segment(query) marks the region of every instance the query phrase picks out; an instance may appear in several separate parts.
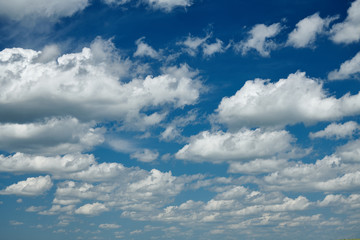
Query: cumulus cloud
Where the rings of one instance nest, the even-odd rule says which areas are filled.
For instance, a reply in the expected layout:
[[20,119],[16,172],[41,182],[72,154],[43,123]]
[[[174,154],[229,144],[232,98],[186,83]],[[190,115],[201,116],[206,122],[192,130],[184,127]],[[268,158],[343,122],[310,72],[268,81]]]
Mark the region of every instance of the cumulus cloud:
[[144,162],[151,162],[157,159],[159,155],[160,154],[156,151],[153,151],[149,149],[143,149],[142,151],[138,151],[132,154],[131,155],[130,157],[139,161]]
[[289,125],[301,122],[308,124],[315,123],[321,121],[328,121],[342,118],[342,117],[355,115],[360,113],[360,94],[352,95],[347,94],[340,98],[336,98],[327,94],[323,87],[322,83],[317,80],[306,77],[304,72],[296,72],[295,74],[291,74],[285,79],[281,79],[277,82],[272,83],[268,80],[256,79],[252,81],[247,81],[241,89],[233,96],[223,98],[216,111],[217,113],[214,117],[218,122],[226,124],[230,129],[239,129],[245,126],[249,127],[266,126],[282,126]]
[[148,44],[144,42],[145,37],[142,37],[136,41],[137,49],[135,53],[133,55],[136,57],[142,57],[147,56],[152,58],[157,59],[160,57],[160,54],[149,45]]
[[0,1],[0,14],[14,20],[20,20],[25,17],[39,17],[52,18],[56,19],[62,17],[67,17],[71,16],[75,13],[84,9],[88,6],[89,2],[88,0],[56,0],[52,1],[40,0],[31,1],[31,3],[26,0],[16,0],[12,1]]
[[254,174],[269,173],[277,171],[289,165],[290,163],[286,160],[282,159],[278,159],[272,158],[274,159],[256,159],[252,161],[244,163],[234,162],[231,163],[229,167],[228,172],[233,173],[241,173]]
[[211,37],[211,34],[207,34],[206,36],[202,38],[198,37],[194,37],[190,35],[183,41],[182,42],[178,42],[179,45],[181,45],[185,46],[185,49],[184,49],[189,55],[194,56],[198,53],[198,49]]
[[86,204],[75,210],[76,215],[77,214],[90,215],[98,215],[103,212],[109,211],[109,210],[104,204],[97,202],[96,202],[92,204]]
[[335,42],[336,43],[343,43],[347,44],[355,42],[358,42],[360,39],[360,0],[355,0],[351,5],[347,12],[347,16],[346,18],[343,22],[339,23],[333,25],[330,34],[331,32],[331,40]]
[[242,129],[239,131],[234,133],[218,131],[214,132],[204,131],[190,138],[190,143],[186,145],[175,154],[176,158],[180,159],[196,161],[200,162],[207,161],[218,163],[226,161],[232,161],[247,160],[257,158],[266,158],[286,152],[291,149],[291,144],[294,140],[290,134],[286,131],[264,131],[260,129],[252,130],[246,129]]
[[359,162],[360,160],[360,140],[355,140],[349,142],[344,145],[337,148],[336,154],[340,156],[345,162]]
[[296,48],[302,48],[309,47],[313,46],[317,36],[321,34],[325,33],[325,29],[329,26],[330,22],[334,20],[333,18],[328,18],[322,19],[319,15],[319,13],[316,13],[303,19],[296,24],[296,28],[290,33],[287,40],[286,45],[295,47]]
[[93,155],[81,154],[69,154],[62,156],[57,156],[49,157],[27,154],[21,153],[17,153],[13,155],[7,156],[0,155],[0,172],[17,172],[30,173],[37,172],[50,173],[54,175],[60,175],[66,173],[78,172],[85,169],[88,169],[90,165],[95,164],[95,159]]
[[205,42],[203,45],[203,52],[204,56],[209,57],[215,54],[216,53],[221,53],[228,49],[230,47],[230,43],[228,46],[225,47],[223,46],[224,42],[217,38],[215,43],[211,43],[209,44]]
[[331,71],[328,75],[328,79],[330,80],[334,80],[353,79],[351,78],[359,79],[360,67],[360,52],[358,52],[352,59],[348,60],[341,64],[340,69]]
[[42,194],[50,189],[53,185],[50,176],[46,175],[48,176],[31,177],[26,179],[25,181],[21,181],[7,187],[3,190],[0,191],[0,195],[14,195],[33,196],[37,196]]
[[359,125],[355,122],[354,121],[350,121],[342,124],[339,124],[333,123],[329,125],[323,130],[313,133],[309,133],[310,138],[333,138],[338,139],[352,137],[357,130],[359,129]]
[[281,32],[281,27],[280,23],[276,23],[268,26],[263,24],[257,24],[249,31],[248,35],[249,35],[248,39],[239,43],[234,46],[236,51],[240,52],[244,55],[248,53],[251,50],[256,50],[261,56],[265,57],[269,56],[271,51],[277,47],[277,45],[274,41],[270,40]]
[[155,112],[149,116],[141,111],[150,107],[158,109],[162,106],[169,105],[177,108],[196,103],[198,99],[202,85],[197,78],[197,72],[193,71],[185,64],[178,67],[168,67],[163,69],[163,74],[158,76],[148,76],[144,79],[135,79],[125,82],[121,81],[123,77],[128,75],[131,65],[130,61],[122,59],[116,52],[117,51],[111,42],[98,38],[92,43],[90,48],[85,48],[79,53],[66,54],[53,61],[46,63],[35,62],[41,53],[31,50],[16,48],[0,51],[0,79],[0,84],[2,91],[0,95],[0,109],[1,113],[0,122],[17,122],[32,121],[39,118],[61,116],[72,116],[82,121],[101,120],[114,120],[131,124],[141,123],[143,127],[157,123],[162,120],[162,113]]
[[0,132],[1,136],[0,141],[0,149],[11,153],[14,152],[19,152],[35,154],[49,155],[79,152],[86,150],[90,150],[93,146],[101,144],[104,140],[103,135],[106,129],[98,128],[92,128],[96,123],[81,123],[76,118],[68,117],[62,118],[53,118],[47,119],[41,122],[29,123],[6,123],[4,124],[0,123]]
[[111,224],[107,223],[105,224],[101,224],[100,223],[99,228],[106,229],[117,229],[121,227],[120,225],[116,224]]

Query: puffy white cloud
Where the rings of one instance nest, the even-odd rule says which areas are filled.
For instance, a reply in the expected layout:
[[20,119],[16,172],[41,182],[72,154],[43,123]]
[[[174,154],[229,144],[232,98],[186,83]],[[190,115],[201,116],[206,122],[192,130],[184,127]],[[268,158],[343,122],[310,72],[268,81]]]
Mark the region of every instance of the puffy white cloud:
[[179,159],[189,160],[202,162],[207,161],[218,163],[226,161],[230,161],[247,160],[257,158],[268,158],[291,150],[291,144],[294,140],[290,134],[286,131],[264,131],[260,129],[252,130],[246,129],[242,129],[234,133],[218,131],[214,132],[204,131],[190,138],[190,142],[177,152],[175,156]]
[[75,13],[82,10],[88,6],[89,2],[88,0],[55,0],[51,1],[41,0],[34,0],[30,2],[26,0],[15,0],[11,1],[0,1],[0,14],[14,20],[20,20],[25,17],[35,17],[56,18],[72,16]]
[[104,204],[97,202],[96,202],[92,204],[86,204],[75,210],[75,214],[94,215],[98,215],[103,212],[109,211],[109,210]]
[[207,34],[204,38],[196,37],[194,37],[190,35],[183,41],[182,42],[178,42],[179,45],[183,45],[186,47],[185,50],[189,55],[194,56],[197,54],[198,50],[198,48],[202,46],[211,36],[211,34]]
[[85,150],[90,150],[93,146],[101,144],[104,140],[103,135],[106,129],[98,128],[92,128],[96,123],[81,123],[76,118],[68,117],[63,118],[53,118],[47,119],[41,122],[29,123],[6,123],[4,124],[0,123],[0,149],[9,152],[19,152],[45,155],[62,154],[78,152],[81,152]]
[[216,39],[216,41],[215,43],[211,43],[209,44],[205,42],[203,45],[203,54],[208,57],[214,55],[216,53],[221,53],[223,52],[231,46],[229,45],[225,47],[223,45],[223,41],[219,40],[221,39]]
[[43,63],[36,61],[42,52],[17,48],[7,49],[0,52],[0,86],[2,90],[0,97],[0,109],[1,113],[0,122],[15,122],[30,121],[41,118],[55,116],[72,116],[83,121],[98,120],[116,120],[131,124],[139,122],[146,126],[157,123],[164,117],[161,113],[155,112],[149,116],[141,112],[149,108],[157,109],[166,105],[177,107],[194,104],[198,99],[202,86],[197,77],[197,72],[193,71],[186,65],[164,68],[162,76],[148,76],[144,79],[135,79],[126,82],[122,82],[123,77],[128,75],[131,65],[130,60],[124,60],[116,53],[117,51],[111,42],[98,38],[92,43],[90,48],[84,48],[80,53],[66,54],[53,61]]
[[277,47],[277,44],[270,39],[274,37],[280,33],[281,27],[280,23],[276,23],[268,26],[263,24],[258,24],[253,27],[248,33],[249,37],[246,41],[242,41],[234,46],[236,50],[241,52],[244,55],[248,53],[252,49],[256,50],[261,56],[265,57],[269,56],[271,51]]
[[333,194],[329,194],[331,195],[327,195],[322,201],[318,201],[318,205],[321,207],[331,206],[335,206],[343,208],[345,208],[349,207],[354,209],[360,207],[360,195],[358,194],[352,194],[347,197],[339,194],[335,195]]
[[233,173],[244,173],[251,174],[270,173],[279,170],[289,165],[288,161],[284,159],[278,159],[272,158],[274,159],[256,159],[252,161],[244,163],[234,162],[231,163],[229,167],[228,172]]
[[28,178],[24,181],[21,181],[12,185],[11,185],[0,191],[0,195],[9,195],[16,194],[14,195],[33,196],[37,196],[42,194],[50,189],[53,185],[50,176],[46,176],[32,177]]
[[360,162],[360,141],[359,139],[357,140],[351,141],[344,145],[337,148],[336,154],[339,155],[344,162]]
[[330,80],[334,80],[353,79],[353,78],[357,79],[359,78],[360,68],[360,52],[358,52],[352,59],[348,60],[341,64],[340,69],[331,71],[328,75],[328,79]]
[[351,5],[347,12],[347,16],[345,20],[341,23],[334,24],[332,27],[331,32],[332,35],[331,38],[335,43],[343,43],[348,44],[354,42],[358,42],[360,39],[360,0],[355,0]]
[[13,155],[7,156],[0,155],[0,172],[22,172],[26,173],[35,172],[39,172],[50,173],[56,176],[61,174],[68,173],[77,172],[89,168],[89,166],[95,163],[94,155],[78,154],[70,154],[62,156],[47,157],[43,156],[25,154],[21,153],[17,153]]
[[289,34],[288,39],[286,43],[286,45],[292,46],[296,48],[300,48],[311,47],[315,41],[317,36],[320,34],[325,33],[325,29],[329,26],[330,22],[335,19],[328,18],[322,19],[319,15],[319,13],[316,13],[303,19],[296,24],[296,28]]
[[247,81],[241,89],[233,96],[223,98],[216,111],[218,113],[214,116],[217,122],[226,124],[231,129],[239,129],[245,126],[251,127],[264,126],[282,126],[294,124],[301,122],[308,124],[315,123],[319,121],[328,121],[342,118],[342,117],[355,115],[360,113],[360,94],[354,95],[347,94],[338,99],[327,94],[323,87],[322,83],[317,80],[306,77],[304,72],[297,72],[294,74],[290,74],[287,79],[281,79],[277,82],[272,83],[268,80],[256,79],[252,81]]
[[106,229],[117,229],[121,227],[120,225],[116,224],[111,224],[107,223],[105,224],[101,224],[100,223],[99,228]]
[[157,159],[159,155],[160,154],[156,151],[153,151],[149,149],[143,149],[142,151],[138,151],[130,155],[131,158],[136,159],[139,161],[144,162],[151,162]]
[[135,53],[133,54],[135,57],[139,57],[146,56],[156,59],[158,59],[160,56],[160,54],[149,45],[148,44],[144,42],[145,37],[142,37],[136,41],[137,49]]
[[323,130],[313,133],[309,133],[310,138],[333,138],[338,139],[352,137],[357,130],[359,129],[359,125],[355,122],[354,121],[350,121],[342,124],[339,124],[333,123],[329,125]]

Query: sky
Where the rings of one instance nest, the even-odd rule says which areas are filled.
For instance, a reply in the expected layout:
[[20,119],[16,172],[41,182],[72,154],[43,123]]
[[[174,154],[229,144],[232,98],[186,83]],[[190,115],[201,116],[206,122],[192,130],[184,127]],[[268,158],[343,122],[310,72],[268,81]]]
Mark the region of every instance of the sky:
[[54,239],[270,239],[302,239],[331,240],[360,237],[360,0],[299,0],[295,1],[193,0],[0,0],[0,236],[1,240]]

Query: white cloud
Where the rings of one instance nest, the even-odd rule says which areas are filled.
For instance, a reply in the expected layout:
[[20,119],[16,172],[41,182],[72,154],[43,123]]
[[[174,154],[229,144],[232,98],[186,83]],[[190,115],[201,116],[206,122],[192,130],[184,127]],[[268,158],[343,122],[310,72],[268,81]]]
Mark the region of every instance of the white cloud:
[[237,51],[241,51],[243,55],[247,54],[252,49],[256,50],[261,56],[265,57],[269,56],[271,51],[277,47],[277,44],[270,39],[274,37],[280,33],[281,27],[280,23],[276,23],[268,26],[263,24],[258,24],[253,27],[248,33],[249,37],[246,41],[242,41],[234,46]]
[[290,134],[286,131],[264,131],[260,129],[253,130],[245,129],[241,129],[240,131],[233,133],[219,131],[215,132],[204,131],[195,136],[191,137],[190,142],[175,154],[176,158],[180,159],[196,161],[202,162],[207,161],[218,163],[226,161],[230,161],[247,160],[257,158],[266,158],[289,151],[291,148],[291,144],[294,140]]
[[211,36],[211,34],[207,34],[204,38],[197,37],[193,37],[190,35],[182,42],[178,42],[179,45],[183,45],[186,47],[185,50],[189,55],[194,56],[197,54],[198,50],[198,48],[204,44]]
[[244,163],[234,162],[231,163],[229,167],[228,172],[233,173],[242,173],[253,174],[268,173],[276,171],[281,169],[289,165],[288,161],[283,159],[278,159],[272,158],[274,159],[256,159],[252,161]]
[[22,152],[27,153],[48,155],[81,152],[85,150],[90,150],[93,146],[101,144],[104,140],[103,136],[105,129],[99,128],[93,128],[94,123],[81,123],[76,118],[66,117],[64,118],[55,118],[47,119],[41,122],[17,124],[19,123],[10,123],[0,124],[0,132],[1,136],[0,141],[0,149],[9,152]]
[[142,0],[145,2],[150,6],[155,9],[159,9],[168,12],[172,11],[175,8],[180,7],[184,7],[184,8],[188,7],[192,5],[192,0]]
[[247,81],[241,89],[233,96],[223,98],[218,108],[214,117],[216,121],[226,124],[231,129],[239,129],[245,126],[251,127],[264,126],[283,126],[302,122],[307,124],[311,124],[320,121],[328,121],[342,118],[342,117],[355,115],[360,113],[360,94],[354,95],[347,94],[338,99],[332,96],[329,96],[323,88],[322,83],[315,79],[307,78],[303,72],[297,72],[294,74],[290,74],[287,79],[281,79],[277,82],[272,83],[267,80],[256,79],[252,81]]
[[318,35],[325,33],[325,30],[333,19],[329,18],[322,19],[319,15],[319,13],[316,13],[303,19],[296,24],[296,28],[290,33],[287,40],[286,45],[292,46],[296,48],[312,47]]
[[23,225],[25,223],[13,220],[11,220],[10,223],[10,225],[15,226]]
[[104,204],[97,202],[96,202],[92,204],[86,204],[75,210],[75,214],[94,215],[98,215],[103,212],[109,211],[109,210]]
[[340,69],[331,71],[328,75],[328,79],[331,80],[336,80],[351,79],[356,78],[354,79],[359,79],[360,67],[360,52],[358,52],[352,59],[348,60],[341,64]]
[[331,31],[332,37],[331,35],[331,40],[335,42],[336,43],[343,43],[347,44],[355,42],[358,42],[360,39],[360,0],[355,0],[351,5],[347,12],[347,14],[348,14],[346,18],[342,23],[338,23],[333,25]]
[[156,151],[153,151],[149,149],[143,149],[142,151],[138,151],[130,155],[131,158],[136,159],[139,161],[144,162],[151,162],[157,159],[159,155],[160,154]]
[[[196,103],[199,97],[202,85],[197,78],[197,72],[193,71],[185,64],[178,67],[168,67],[163,69],[163,74],[155,77],[149,75],[144,79],[135,79],[125,82],[121,81],[127,75],[132,67],[130,60],[123,60],[118,54],[112,42],[98,38],[92,43],[90,48],[84,48],[80,53],[66,54],[53,61],[46,63],[33,62],[42,54],[38,52],[19,48],[7,49],[0,52],[0,59],[2,63],[0,67],[0,86],[2,90],[0,97],[0,107],[1,113],[0,122],[15,122],[32,121],[40,118],[56,116],[72,116],[82,121],[101,120],[115,120],[130,124],[140,123],[146,126],[158,123],[164,115],[155,111],[164,106],[182,107]],[[148,116],[141,111],[150,107],[154,109],[154,113]]]
[[344,162],[359,162],[360,160],[360,141],[359,139],[357,140],[351,141],[344,145],[337,148],[336,154],[340,156]]
[[214,43],[209,44],[205,42],[202,47],[203,47],[203,52],[204,56],[209,57],[215,54],[216,53],[221,53],[223,52],[231,46],[229,45],[225,47],[223,45],[223,41],[219,40],[221,39],[216,39],[216,42]]
[[37,172],[50,173],[54,175],[60,175],[66,173],[70,173],[80,171],[89,168],[89,166],[95,163],[94,155],[78,154],[70,154],[62,156],[47,157],[43,156],[25,154],[21,153],[16,153],[15,155],[6,156],[0,155],[0,172],[22,172],[26,173]]
[[313,133],[309,133],[310,138],[333,138],[338,139],[352,137],[357,130],[359,130],[359,126],[360,127],[357,123],[353,121],[352,121],[347,122],[342,124],[339,124],[333,123],[329,125],[323,130]]
[[67,17],[71,16],[75,13],[84,9],[88,6],[89,2],[88,0],[54,0],[50,1],[44,0],[34,0],[30,2],[26,0],[15,0],[11,1],[0,1],[0,14],[14,20],[20,20],[25,17],[37,17],[54,18]]
[[99,228],[106,229],[117,229],[121,227],[120,225],[116,224],[111,224],[107,223],[105,224],[101,224],[100,223]]
[[50,189],[53,185],[50,176],[46,176],[32,177],[28,178],[24,181],[21,181],[15,184],[9,186],[5,189],[0,191],[0,195],[9,195],[16,194],[14,195],[33,196],[37,196],[42,194]]
[[144,42],[145,37],[142,37],[136,41],[137,49],[135,53],[133,55],[136,57],[142,57],[147,56],[156,59],[160,58],[160,54],[149,45],[148,44]]

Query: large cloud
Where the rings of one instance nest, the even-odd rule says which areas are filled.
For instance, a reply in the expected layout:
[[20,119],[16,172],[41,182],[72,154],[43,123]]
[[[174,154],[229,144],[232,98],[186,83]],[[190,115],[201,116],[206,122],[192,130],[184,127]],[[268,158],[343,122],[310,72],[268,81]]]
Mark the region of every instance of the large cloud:
[[207,161],[218,163],[226,161],[233,161],[246,160],[258,158],[266,158],[285,153],[291,151],[291,144],[294,140],[290,134],[286,131],[264,131],[260,129],[252,130],[246,129],[242,129],[239,131],[234,133],[218,131],[219,132],[214,132],[204,131],[191,138],[189,143],[176,153],[176,157],[179,159],[191,160],[200,162]]
[[332,71],[328,74],[328,79],[331,80],[336,80],[353,79],[351,78],[359,79],[360,67],[360,52],[358,52],[352,59],[348,60],[341,64],[340,68]]
[[30,50],[16,48],[3,50],[0,54],[0,85],[2,90],[0,94],[0,122],[24,122],[46,117],[71,115],[83,121],[98,120],[115,120],[136,123],[140,122],[143,126],[155,124],[162,120],[163,115],[156,112],[149,115],[142,113],[144,109],[148,110],[167,105],[175,107],[181,107],[197,102],[202,85],[196,78],[197,73],[193,71],[186,65],[164,68],[162,76],[148,76],[144,79],[136,78],[127,82],[122,81],[130,69],[131,62],[120,58],[111,42],[97,38],[92,44],[90,48],[85,48],[79,53],[67,54],[46,63],[42,63],[37,60],[43,53]]
[[0,195],[9,195],[16,194],[14,195],[33,196],[37,196],[42,194],[48,190],[53,186],[50,176],[46,175],[48,176],[31,177],[19,182],[6,187],[6,189],[0,191]]
[[323,87],[322,83],[314,79],[309,78],[302,72],[296,72],[295,74],[291,74],[285,79],[281,79],[277,82],[272,83],[266,80],[257,79],[252,81],[247,81],[241,89],[233,96],[223,98],[216,112],[215,118],[218,122],[226,124],[230,129],[239,129],[245,126],[251,127],[262,126],[283,126],[302,122],[308,124],[315,123],[319,121],[326,121],[343,118],[342,117],[355,115],[360,113],[360,94],[354,95],[347,94],[338,99],[327,94]]
[[342,23],[338,23],[332,26],[331,33],[332,34],[331,39],[336,43],[343,43],[348,44],[354,42],[358,42],[360,39],[360,0],[355,0],[351,5],[347,12],[348,14],[346,18]]

